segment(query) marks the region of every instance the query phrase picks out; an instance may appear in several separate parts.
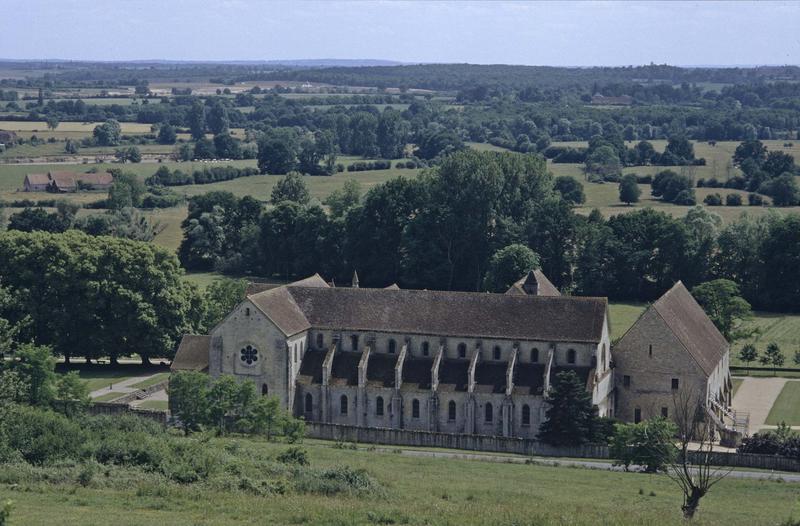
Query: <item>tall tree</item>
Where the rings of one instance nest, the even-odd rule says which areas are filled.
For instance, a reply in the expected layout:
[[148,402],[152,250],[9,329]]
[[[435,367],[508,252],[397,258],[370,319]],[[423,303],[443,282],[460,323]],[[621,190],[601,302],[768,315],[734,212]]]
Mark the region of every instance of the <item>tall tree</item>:
[[584,384],[572,370],[558,373],[555,377],[545,400],[548,406],[546,413],[546,419],[542,424],[539,431],[538,438],[549,444],[560,446],[569,446],[582,444],[587,442],[591,439],[592,422],[594,415],[591,398],[591,394],[587,392]]
[[540,265],[539,258],[537,254],[524,245],[518,244],[512,244],[496,252],[489,261],[488,269],[484,278],[484,289],[490,292],[504,292],[510,288],[512,284],[532,270],[538,269]]

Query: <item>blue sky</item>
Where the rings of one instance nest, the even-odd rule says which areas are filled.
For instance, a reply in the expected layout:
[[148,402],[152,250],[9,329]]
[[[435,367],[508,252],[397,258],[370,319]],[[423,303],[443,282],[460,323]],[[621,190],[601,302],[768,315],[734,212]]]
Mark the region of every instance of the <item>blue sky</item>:
[[650,62],[689,65],[800,64],[800,2],[442,2],[374,2],[223,0],[3,0],[0,10],[0,58],[46,58],[112,60],[153,59],[190,60],[258,60],[326,58],[385,59],[409,62],[454,62],[581,66],[646,64]]

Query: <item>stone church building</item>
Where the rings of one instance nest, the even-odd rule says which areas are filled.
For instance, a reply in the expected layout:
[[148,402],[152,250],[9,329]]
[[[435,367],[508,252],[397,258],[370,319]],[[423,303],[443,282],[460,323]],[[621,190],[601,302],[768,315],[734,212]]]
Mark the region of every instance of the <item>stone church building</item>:
[[[687,343],[704,324],[677,325],[684,316],[705,316],[680,282],[668,295],[679,299],[656,302],[672,308],[672,324],[659,325],[647,311],[625,336],[620,360],[612,353],[607,298],[562,296],[540,271],[533,271],[502,294],[366,288],[359,288],[356,275],[350,288],[330,286],[318,275],[270,290],[249,289],[246,298],[207,336],[185,335],[173,363],[173,370],[206,370],[212,376],[227,374],[254,381],[263,395],[276,395],[287,409],[309,421],[360,426],[529,438],[534,438],[545,417],[545,396],[554,377],[561,371],[574,371],[586,386],[599,415],[633,420],[638,406],[640,419],[652,416],[662,400],[653,394],[666,377],[676,376],[688,385],[698,385],[706,377],[711,395],[726,408],[730,398],[727,343],[710,332],[687,352]],[[650,362],[639,357],[650,345],[658,351],[658,361]]]

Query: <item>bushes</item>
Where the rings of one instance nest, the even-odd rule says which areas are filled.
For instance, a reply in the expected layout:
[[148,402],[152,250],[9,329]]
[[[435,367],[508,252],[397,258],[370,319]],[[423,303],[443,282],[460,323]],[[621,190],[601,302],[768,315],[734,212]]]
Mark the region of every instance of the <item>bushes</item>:
[[15,405],[3,412],[0,424],[0,461],[9,461],[16,457],[37,465],[51,463],[57,460],[79,458],[83,453],[83,447],[89,436],[76,422],[60,414],[47,410],[42,410],[20,405]]
[[371,171],[374,170],[386,170],[391,168],[391,161],[377,160],[372,162],[359,161],[354,163],[347,166],[347,171],[350,172]]
[[158,169],[154,175],[146,179],[145,182],[148,186],[177,186],[195,184],[208,184],[221,181],[226,181],[242,177],[257,175],[259,172],[257,168],[246,167],[244,168],[238,168],[234,166],[221,166],[205,167],[201,170],[195,170],[191,174],[187,174],[180,170],[170,171],[165,165]]
[[364,470],[360,469],[356,470],[347,466],[338,466],[321,471],[311,470],[301,471],[294,488],[301,493],[312,493],[330,496],[342,493],[367,494],[382,493],[382,487]]
[[785,456],[791,458],[800,459],[800,436],[782,421],[776,429],[757,433],[749,437],[745,437],[737,451],[740,453],[748,453]]
[[645,472],[653,473],[664,469],[666,464],[672,460],[676,454],[676,450],[671,441],[677,430],[673,423],[663,418],[657,418],[636,424],[617,424],[610,446],[610,454],[615,460],[614,464],[624,466],[626,472],[630,465],[638,465],[643,467]]
[[711,206],[722,206],[722,196],[718,193],[713,193],[715,194],[710,194],[705,197],[703,201],[706,205]]
[[726,197],[726,205],[729,206],[741,206],[742,204],[742,198],[740,194],[727,194]]
[[277,456],[276,461],[286,464],[290,464],[302,466],[307,466],[309,463],[306,449],[298,447],[291,447]]

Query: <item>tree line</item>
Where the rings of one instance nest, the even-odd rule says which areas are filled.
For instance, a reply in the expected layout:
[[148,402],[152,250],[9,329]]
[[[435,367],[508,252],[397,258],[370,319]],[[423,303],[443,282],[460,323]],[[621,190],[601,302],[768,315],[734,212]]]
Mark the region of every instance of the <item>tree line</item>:
[[743,296],[758,309],[793,311],[800,293],[800,279],[791,269],[800,262],[791,248],[800,243],[800,216],[768,214],[757,217],[745,215],[724,226],[718,216],[698,206],[681,219],[649,208],[605,218],[596,210],[586,216],[576,213],[558,189],[542,158],[522,154],[464,151],[445,157],[439,166],[415,178],[397,178],[371,188],[362,198],[357,190],[338,194],[327,200],[330,214],[310,196],[301,175],[291,173],[274,188],[271,207],[266,208],[251,197],[238,198],[224,191],[191,198],[179,256],[186,269],[244,273],[290,279],[317,273],[336,280],[345,280],[357,269],[363,285],[377,287],[397,283],[404,287],[450,290],[482,290],[492,257],[507,246],[521,244],[534,252],[545,274],[563,291],[574,294],[607,296],[615,300],[650,301],[681,279],[690,287],[720,277],[739,284]]

